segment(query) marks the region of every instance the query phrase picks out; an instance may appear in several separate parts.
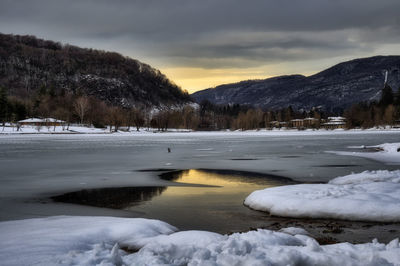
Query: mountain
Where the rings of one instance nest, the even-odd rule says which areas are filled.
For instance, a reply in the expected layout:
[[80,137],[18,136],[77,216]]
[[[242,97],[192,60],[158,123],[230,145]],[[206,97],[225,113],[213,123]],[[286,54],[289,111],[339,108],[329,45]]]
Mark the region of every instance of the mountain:
[[190,96],[170,81],[159,71],[148,65],[116,53],[83,48],[40,39],[33,36],[24,36],[0,34],[0,86],[7,88],[10,95],[26,98],[32,97],[43,87],[52,89],[57,93],[70,92],[93,96],[110,104],[126,107],[130,107],[140,104],[154,106],[170,104],[180,104],[190,102]]
[[400,56],[376,56],[374,57],[357,59],[341,63],[309,77],[298,75],[280,76],[262,80],[250,80],[237,83],[222,85],[209,89],[199,91],[191,95],[198,103],[205,99],[216,104],[243,104],[268,109],[277,109],[290,106],[295,109],[309,109],[320,106],[325,110],[334,111],[341,110],[359,102],[379,100],[381,91],[384,84],[384,76],[386,71],[388,71],[388,83],[396,92],[400,85]]

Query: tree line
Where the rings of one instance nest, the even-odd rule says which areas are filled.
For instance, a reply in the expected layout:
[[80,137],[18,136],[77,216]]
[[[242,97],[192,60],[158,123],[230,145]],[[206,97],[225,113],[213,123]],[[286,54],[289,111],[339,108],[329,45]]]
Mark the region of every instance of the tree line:
[[399,122],[400,116],[400,87],[395,93],[392,89],[388,84],[385,84],[381,92],[381,97],[379,101],[366,102],[362,102],[354,105],[349,109],[345,110],[344,115],[347,120],[347,128],[370,128],[376,126],[394,125]]
[[291,107],[275,111],[265,111],[237,104],[221,106],[212,104],[208,101],[204,101],[197,105],[193,104],[179,105],[162,105],[155,107],[144,105],[140,105],[130,108],[112,105],[92,96],[88,96],[81,93],[73,93],[63,90],[56,90],[52,87],[43,86],[30,98],[20,98],[16,96],[9,96],[6,89],[0,87],[0,121],[3,125],[7,122],[15,123],[29,117],[54,118],[65,121],[67,126],[74,123],[102,128],[109,126],[111,130],[115,131],[122,128],[130,130],[131,125],[138,130],[142,127],[153,128],[162,131],[172,128],[199,130],[209,130],[240,129],[244,130],[265,128],[270,126],[272,121],[290,121],[291,119],[309,116],[316,117],[321,117],[321,113],[315,110],[308,112],[294,112]]
[[[208,101],[203,101],[198,105],[163,105],[155,108],[147,105],[140,105],[129,108],[109,104],[92,96],[88,96],[81,93],[73,93],[62,90],[56,90],[52,87],[42,86],[33,97],[26,99],[8,95],[6,89],[0,87],[0,121],[3,125],[7,122],[15,123],[28,117],[54,118],[65,121],[67,126],[74,123],[102,128],[108,127],[114,131],[121,129],[129,130],[134,127],[138,130],[143,127],[153,128],[163,132],[170,128],[174,128],[198,130],[222,130],[227,129],[238,130],[248,130],[275,127],[281,125],[289,125],[291,120],[310,117],[320,121],[330,116],[342,114],[326,113],[319,109],[313,109],[309,111],[296,111],[289,107],[276,110],[264,110],[236,104],[222,106],[213,104]],[[348,128],[360,127],[367,128],[380,125],[393,125],[400,117],[400,91],[394,92],[387,83],[382,91],[381,99],[377,102],[365,103],[359,103],[344,111]],[[317,122],[311,126],[318,129],[321,124]]]

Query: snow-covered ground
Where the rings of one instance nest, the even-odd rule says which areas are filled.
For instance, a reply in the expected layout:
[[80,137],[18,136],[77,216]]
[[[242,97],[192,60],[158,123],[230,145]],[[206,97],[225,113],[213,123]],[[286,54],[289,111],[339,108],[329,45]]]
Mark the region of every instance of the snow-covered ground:
[[[152,133],[157,131],[157,129],[147,128],[140,128],[139,132],[135,127],[126,128],[122,128],[116,132],[114,131],[110,131],[109,127],[107,128],[99,128],[83,126],[79,125],[64,126],[48,126],[39,126],[24,125],[18,130],[16,126],[8,125],[5,127],[0,127],[0,135],[3,134],[11,135],[18,134],[112,134],[116,135],[121,134],[141,134]],[[189,132],[192,130],[180,129],[169,129],[168,132]]]
[[[162,133],[189,133],[199,135],[218,135],[222,134],[247,135],[278,135],[282,136],[301,135],[325,135],[348,134],[364,134],[389,133],[400,132],[400,128],[380,127],[381,128],[359,129],[353,129],[349,130],[339,129],[334,130],[318,129],[319,130],[312,129],[302,130],[282,128],[269,130],[265,129],[255,130],[248,130],[244,131],[238,130],[233,131],[229,130],[213,131],[194,131],[186,129],[174,129],[172,128]],[[130,127],[130,129],[122,128],[116,132],[112,131],[108,128],[97,128],[73,124],[75,125],[68,126],[39,126],[24,125],[17,131],[17,127],[7,123],[5,127],[0,126],[0,135],[34,134],[96,134],[127,135],[147,134],[154,133],[159,133],[158,129],[150,128],[141,128],[138,132],[135,127]]]
[[3,265],[184,265],[361,265],[400,265],[400,251],[399,240],[395,239],[387,244],[378,243],[376,240],[369,243],[355,245],[347,243],[328,245],[319,245],[316,240],[306,235],[305,231],[299,228],[289,228],[280,232],[261,230],[225,235],[204,231],[186,231],[176,232],[174,227],[163,222],[155,220],[102,217],[81,217],[59,216],[44,218],[4,222],[0,222],[0,260]]
[[368,146],[351,146],[348,148],[361,149],[375,149],[375,151],[367,152],[359,152],[339,151],[328,151],[326,152],[337,154],[337,155],[354,156],[365,158],[382,162],[388,164],[400,164],[400,143],[385,143],[380,145]]
[[345,243],[330,245],[319,245],[316,240],[305,235],[291,235],[286,233],[260,229],[243,233],[237,233],[230,235],[219,235],[214,233],[194,231],[179,232],[166,236],[162,235],[154,238],[152,242],[146,245],[137,253],[126,257],[126,263],[134,265],[252,265],[327,265],[400,265],[400,253],[399,240],[395,239],[386,245],[377,242],[355,245]]
[[243,203],[253,209],[270,212],[273,215],[288,217],[326,218],[352,220],[384,222],[400,222],[400,170],[392,171],[383,170],[381,171],[366,171],[361,173],[344,176],[333,179],[327,184],[304,184],[276,187],[256,191],[250,194]]

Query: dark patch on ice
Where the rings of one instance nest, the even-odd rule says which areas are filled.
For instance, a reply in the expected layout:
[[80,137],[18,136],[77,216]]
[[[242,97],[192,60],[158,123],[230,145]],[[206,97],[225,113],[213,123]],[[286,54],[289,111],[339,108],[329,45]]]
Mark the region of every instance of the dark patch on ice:
[[294,155],[286,155],[284,156],[280,156],[280,158],[299,158],[302,156]]
[[[252,183],[263,183],[263,181],[275,181],[280,184],[294,184],[299,183],[290,178],[271,174],[260,173],[256,172],[244,171],[237,170],[215,169],[195,169],[199,171],[217,174],[222,178],[225,178],[231,180],[242,181]],[[180,178],[183,174],[190,170],[176,170],[178,171],[173,171],[160,174],[159,177],[162,179],[170,181],[174,181]]]
[[137,170],[137,172],[163,172],[172,171],[176,171],[176,169],[159,168],[154,168],[156,169],[147,169]]
[[357,152],[361,152],[372,153],[380,152],[384,151],[384,149],[379,147],[367,147],[363,148],[351,148],[351,150],[352,152],[356,150]]
[[149,201],[154,197],[160,195],[167,187],[118,187],[116,188],[111,188],[89,189],[66,193],[61,195],[51,197],[51,199],[57,202],[88,205],[98,207],[118,209],[123,209],[140,204],[144,201]]
[[328,245],[340,243],[341,242],[336,239],[332,237],[328,236],[323,236],[315,238],[317,242],[321,245]]
[[244,161],[257,160],[258,160],[260,159],[254,158],[234,158],[230,160]]
[[344,164],[333,164],[329,165],[330,164],[326,165],[319,165],[314,167],[332,168],[342,168],[353,167],[357,167],[360,165]]

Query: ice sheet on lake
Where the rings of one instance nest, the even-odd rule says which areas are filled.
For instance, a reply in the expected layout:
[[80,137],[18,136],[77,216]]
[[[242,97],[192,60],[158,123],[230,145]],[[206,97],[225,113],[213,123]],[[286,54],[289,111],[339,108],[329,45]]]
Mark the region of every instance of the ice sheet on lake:
[[[400,248],[398,238],[386,245],[377,242],[355,245],[345,243],[330,245],[319,245],[316,240],[303,234],[304,230],[289,228],[287,233],[264,230],[251,231],[246,233],[236,233],[228,236],[204,231],[189,231],[175,232],[175,228],[163,222],[155,220],[102,217],[83,217],[60,216],[54,217],[4,222],[0,222],[0,233],[2,237],[0,243],[0,262],[5,265],[144,265],[394,265],[400,265]],[[119,247],[142,248],[135,253],[124,251]]]
[[359,152],[337,151],[326,151],[329,153],[333,153],[338,155],[353,156],[361,157],[374,160],[388,164],[400,164],[400,143],[385,143],[380,145],[368,146],[351,146],[348,148],[369,149],[376,149],[376,152]]
[[272,215],[292,217],[330,218],[337,219],[356,220],[386,222],[400,222],[400,170],[392,171],[382,170],[380,171],[367,171],[360,173],[336,178],[332,180],[327,184],[304,184],[275,187],[256,191],[250,194],[245,200],[244,204],[253,209],[270,212]]

